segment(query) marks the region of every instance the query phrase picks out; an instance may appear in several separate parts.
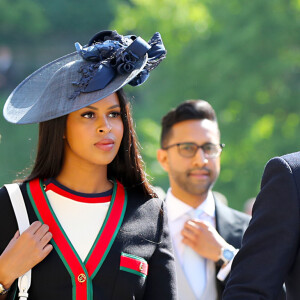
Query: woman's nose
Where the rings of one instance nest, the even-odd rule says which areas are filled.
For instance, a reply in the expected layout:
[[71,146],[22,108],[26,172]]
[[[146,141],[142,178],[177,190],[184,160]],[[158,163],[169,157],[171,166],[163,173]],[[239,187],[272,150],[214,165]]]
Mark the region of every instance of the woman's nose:
[[107,119],[103,118],[104,119],[100,121],[100,123],[97,128],[97,132],[102,133],[107,133],[111,131],[112,127]]

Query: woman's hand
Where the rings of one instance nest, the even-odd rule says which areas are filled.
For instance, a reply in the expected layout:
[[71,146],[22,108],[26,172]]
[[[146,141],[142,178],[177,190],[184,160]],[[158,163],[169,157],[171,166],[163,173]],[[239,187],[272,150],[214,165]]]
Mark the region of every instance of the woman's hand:
[[38,221],[34,221],[29,228],[20,235],[18,230],[0,257],[0,281],[5,288],[9,288],[16,279],[24,274],[33,267],[40,262],[50,253],[53,248],[53,246],[49,243],[53,235],[49,231],[49,226]]

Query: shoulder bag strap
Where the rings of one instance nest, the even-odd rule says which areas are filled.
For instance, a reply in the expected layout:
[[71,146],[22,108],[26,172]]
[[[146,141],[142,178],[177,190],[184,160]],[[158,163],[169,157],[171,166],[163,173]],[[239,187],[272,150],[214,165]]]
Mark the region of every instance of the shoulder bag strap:
[[[30,225],[26,208],[22,194],[18,184],[14,183],[15,184],[6,184],[5,186],[8,192],[14,211],[17,221],[20,234],[22,234]],[[20,300],[26,300],[28,297],[28,290],[30,286],[31,282],[31,268],[30,270],[26,272],[23,276],[19,277],[18,281],[19,293]]]

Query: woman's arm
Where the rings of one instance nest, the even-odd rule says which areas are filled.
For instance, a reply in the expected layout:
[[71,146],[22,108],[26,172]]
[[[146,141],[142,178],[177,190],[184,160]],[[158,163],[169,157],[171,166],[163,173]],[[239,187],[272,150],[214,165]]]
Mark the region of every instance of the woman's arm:
[[[38,221],[34,221],[31,225],[23,234],[19,235],[19,232],[16,233],[3,252],[0,257],[0,283],[6,288],[10,288],[14,281],[44,259],[49,254],[53,247],[49,242],[51,241],[52,235],[49,231],[49,226]],[[5,299],[6,295],[0,296],[0,300]]]
[[162,227],[161,234],[161,238],[155,251],[149,263],[149,271],[146,286],[146,290],[144,296],[144,300],[162,299],[167,300],[177,300],[177,292],[175,274],[175,268],[174,257],[172,251],[172,246],[168,228],[167,215],[165,203],[162,203],[161,214],[162,218],[162,222],[160,224]]

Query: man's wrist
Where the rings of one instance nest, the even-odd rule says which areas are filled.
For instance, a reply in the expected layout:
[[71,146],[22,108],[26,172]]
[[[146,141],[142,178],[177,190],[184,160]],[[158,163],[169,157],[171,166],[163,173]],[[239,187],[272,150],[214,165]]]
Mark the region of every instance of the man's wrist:
[[220,255],[218,261],[216,262],[217,266],[222,267],[228,264],[234,257],[237,250],[232,246],[228,244],[228,245],[225,246],[221,248]]

